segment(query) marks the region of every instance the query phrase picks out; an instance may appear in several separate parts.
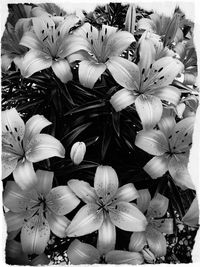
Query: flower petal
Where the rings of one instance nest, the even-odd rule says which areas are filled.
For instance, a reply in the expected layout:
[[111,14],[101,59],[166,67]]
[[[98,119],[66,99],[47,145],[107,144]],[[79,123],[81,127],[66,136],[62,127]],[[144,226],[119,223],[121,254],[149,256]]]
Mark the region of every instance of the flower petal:
[[170,136],[176,124],[175,118],[172,116],[163,116],[161,120],[159,121],[158,125],[160,130],[164,133],[167,138]]
[[75,265],[86,264],[92,264],[99,263],[100,259],[100,255],[98,250],[94,247],[92,245],[80,242],[78,239],[75,239],[69,246],[67,250],[67,255],[71,264]]
[[56,214],[59,215],[63,215],[67,214],[77,207],[80,202],[80,201],[71,190],[68,186],[59,186],[54,188],[50,191],[50,192],[46,197],[47,204],[48,208]]
[[50,212],[46,213],[46,218],[48,222],[50,228],[53,233],[57,236],[61,238],[64,238],[66,235],[66,229],[70,222],[65,216],[60,216],[53,213],[48,213]]
[[137,137],[136,135],[135,145],[139,147],[139,148],[152,155],[159,156],[163,155],[163,154],[169,150],[169,148],[167,140],[165,136],[161,131],[157,130],[150,130],[146,131],[142,130],[143,131],[138,132]]
[[51,122],[46,119],[43,115],[34,115],[26,122],[25,133],[23,141],[24,147],[25,149],[28,143],[35,135],[40,133],[42,129],[52,124]]
[[72,80],[73,77],[72,74],[70,66],[67,60],[63,59],[58,61],[53,61],[52,68],[55,74],[63,83],[67,83],[68,81]]
[[181,91],[177,88],[173,86],[168,85],[168,86],[163,87],[159,88],[154,89],[156,90],[149,91],[151,94],[161,99],[162,100],[164,100],[174,105],[177,105],[179,103],[181,94]]
[[49,68],[52,64],[52,59],[50,56],[43,52],[35,50],[29,50],[24,57],[21,68],[21,74],[26,78],[30,77],[33,74],[44,69],[45,69]]
[[130,183],[126,184],[122,186],[118,189],[116,194],[115,195],[115,199],[117,199],[117,201],[122,201],[129,202],[134,200],[139,197],[138,191],[136,189],[133,183]]
[[94,180],[94,188],[99,198],[105,203],[115,195],[117,191],[119,182],[117,174],[113,168],[109,166],[101,166],[97,167]]
[[163,109],[161,100],[157,97],[150,95],[146,95],[142,94],[136,98],[135,103],[136,110],[139,116],[142,123],[143,129],[145,129],[145,130],[153,128],[160,120],[162,115]]
[[36,173],[38,180],[36,187],[36,191],[39,193],[44,194],[42,195],[47,195],[50,191],[52,187],[54,173],[49,171],[39,170],[39,168],[36,172]]
[[133,232],[130,239],[129,248],[130,251],[140,252],[144,247],[147,243],[146,242],[146,237],[145,232]]
[[169,157],[165,155],[161,156],[156,156],[151,159],[143,168],[151,177],[151,178],[155,179],[163,176],[168,170]]
[[140,74],[138,66],[132,62],[131,62],[126,59],[119,57],[110,57],[108,61],[107,60],[106,65],[111,74],[116,81],[117,83],[126,88],[132,90],[136,90],[136,92],[139,88],[140,78]]
[[13,153],[4,152],[3,150],[1,157],[2,163],[2,179],[6,178],[7,177],[13,172],[17,165],[18,161],[18,157],[15,157]]
[[10,232],[15,231],[19,229],[21,229],[22,225],[23,225],[26,214],[25,212],[21,213],[15,213],[11,211],[9,211],[4,214],[7,226],[7,232]]
[[60,141],[53,137],[47,134],[39,134],[33,137],[28,145],[28,149],[26,152],[26,157],[29,161],[34,162],[42,161],[42,160],[53,157],[57,156],[58,157],[64,158],[65,154],[65,150],[63,146]]
[[68,35],[71,29],[72,28],[78,23],[80,19],[76,15],[72,14],[72,15],[65,16],[65,17],[62,23],[61,22],[60,32],[61,38],[63,38]]
[[117,112],[122,110],[131,105],[135,102],[136,97],[133,93],[133,92],[125,88],[118,91],[111,97],[110,102],[113,107]]
[[151,197],[150,193],[148,189],[140,189],[142,190],[138,190],[139,196],[139,198],[137,200],[137,205],[140,210],[144,213],[147,211]]
[[162,219],[155,219],[151,221],[151,224],[154,228],[163,233],[169,234],[173,234],[173,219],[171,218],[166,218]]
[[7,208],[13,212],[20,212],[18,213],[25,211],[29,200],[22,189],[13,181],[8,181],[6,184],[5,189],[3,193],[3,203]]
[[147,212],[147,216],[159,218],[163,217],[166,213],[168,208],[169,203],[169,199],[159,193],[157,193],[152,199],[149,204],[149,206]]
[[29,190],[34,186],[35,186],[38,180],[35,172],[33,166],[33,164],[27,160],[23,161],[19,161],[17,165],[17,166],[13,172],[13,176],[15,181],[22,190]]
[[184,216],[183,215],[182,221],[183,223],[188,225],[191,226],[197,226],[199,222],[199,208],[198,201],[197,197],[195,197],[192,203],[191,204],[191,205]]
[[38,50],[42,51],[43,45],[41,41],[37,38],[36,34],[32,31],[28,31],[24,33],[22,39],[20,41],[20,45],[21,45],[25,46],[31,49]]
[[169,162],[169,172],[172,177],[177,185],[181,187],[184,190],[188,188],[195,190],[195,187],[193,183],[187,167],[187,163],[188,159],[183,155],[179,154],[180,155],[174,155]]
[[70,237],[81,236],[91,233],[99,229],[101,226],[103,222],[103,213],[97,209],[99,209],[99,206],[95,204],[91,204],[91,203],[82,207],[77,213],[73,219],[71,223],[66,230],[66,235]]
[[106,69],[106,65],[103,63],[99,63],[92,61],[84,60],[79,63],[79,80],[80,82],[84,87],[93,88],[98,79],[101,75]]
[[44,251],[46,247],[50,237],[50,228],[48,223],[46,219],[45,218],[38,215],[35,215],[26,222],[23,226],[21,232],[21,242],[23,251],[28,254],[42,254]]
[[44,253],[40,254],[41,255],[35,257],[35,258],[31,260],[31,266],[45,265],[46,266],[50,264],[50,257],[49,259],[45,253]]
[[133,265],[142,264],[144,261],[143,257],[140,253],[136,252],[132,252],[119,250],[109,251],[105,256],[105,261],[109,264],[129,264]]
[[167,247],[166,240],[162,233],[158,231],[152,227],[148,226],[147,229],[146,234],[147,242],[151,251],[156,255],[154,256],[161,257],[166,255],[166,249]]
[[23,254],[21,243],[18,242],[14,240],[10,240],[6,242],[6,263],[10,265],[29,265],[28,255],[24,253]]
[[86,203],[94,203],[97,197],[97,196],[93,187],[91,187],[89,183],[75,179],[72,179],[68,181],[68,185],[73,192],[82,200]]
[[125,202],[118,202],[109,207],[109,212],[110,218],[113,224],[123,230],[128,231],[144,231],[146,227],[147,223],[145,216],[141,213],[138,208],[129,203]]
[[86,151],[86,146],[84,142],[76,142],[76,144],[75,142],[71,148],[70,155],[70,157],[74,164],[78,165],[83,161]]
[[111,250],[112,250],[115,248],[116,238],[116,229],[115,227],[110,220],[109,216],[106,216],[101,226],[98,231],[97,249],[99,250],[101,254],[104,254]]

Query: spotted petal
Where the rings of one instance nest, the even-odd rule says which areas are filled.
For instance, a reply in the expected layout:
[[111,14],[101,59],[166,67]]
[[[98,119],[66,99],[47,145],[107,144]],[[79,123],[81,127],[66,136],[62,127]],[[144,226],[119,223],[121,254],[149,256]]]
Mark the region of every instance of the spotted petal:
[[147,229],[146,234],[147,242],[151,251],[158,257],[165,256],[166,252],[167,244],[166,245],[166,240],[162,233],[150,226],[148,226]]
[[151,159],[143,168],[151,177],[151,178],[155,179],[163,176],[168,170],[168,164],[170,159],[171,158],[165,155],[161,155],[163,156],[156,156]]
[[153,217],[159,218],[164,216],[166,214],[168,207],[169,203],[169,199],[159,193],[157,193],[156,196],[153,197],[149,204],[148,210],[147,211],[147,215]]
[[115,250],[107,253],[105,257],[105,261],[109,264],[128,264],[135,265],[142,264],[144,261],[143,257],[140,253],[136,252],[132,252],[119,250]]
[[163,233],[169,234],[173,234],[173,219],[171,218],[166,218],[162,219],[155,219],[151,221],[151,224],[154,228]]
[[46,218],[50,227],[51,231],[57,236],[61,238],[62,238],[66,236],[66,229],[70,222],[65,216],[61,216],[51,213],[46,213]]
[[149,91],[151,94],[161,99],[162,100],[164,100],[176,106],[179,102],[181,94],[181,91],[177,88],[169,85],[164,87],[158,88],[157,88],[154,90]]
[[63,215],[67,214],[77,207],[80,202],[80,201],[71,190],[68,186],[60,186],[53,188],[50,192],[46,197],[47,204],[49,209],[58,215]]
[[1,156],[2,164],[2,179],[6,178],[7,177],[13,172],[17,165],[18,161],[18,157],[14,155],[15,154],[9,152],[5,152],[3,151]]
[[24,224],[22,228],[21,235],[21,242],[23,251],[28,254],[42,254],[44,251],[46,247],[50,237],[50,228],[48,223],[46,219],[45,218],[38,215],[35,215]]
[[91,203],[82,207],[76,214],[71,223],[66,230],[66,235],[70,237],[81,236],[91,233],[99,229],[101,226],[103,222],[103,215],[102,211],[98,210],[99,208],[99,206],[95,204],[91,204]]
[[110,206],[109,208],[109,212],[110,218],[113,224],[123,230],[128,231],[144,231],[146,227],[147,223],[145,216],[141,213],[138,208],[129,203],[125,202],[117,202],[117,203]]
[[70,66],[67,60],[63,59],[58,61],[53,61],[52,67],[53,71],[58,78],[64,83],[66,83],[71,80],[72,80],[73,77],[72,74]]

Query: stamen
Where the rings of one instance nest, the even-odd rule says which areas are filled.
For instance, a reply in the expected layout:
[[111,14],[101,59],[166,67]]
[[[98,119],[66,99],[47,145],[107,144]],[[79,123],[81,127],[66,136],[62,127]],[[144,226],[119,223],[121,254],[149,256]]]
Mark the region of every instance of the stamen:
[[52,35],[52,43],[54,43],[54,39]]
[[147,81],[148,79],[148,77],[146,77],[143,82]]
[[152,63],[149,68],[151,69],[152,67]]
[[43,40],[43,42],[48,38],[48,34]]
[[91,44],[93,45],[93,40],[91,40]]
[[107,34],[107,28],[105,28],[105,34]]
[[18,135],[17,140],[20,141],[20,137]]
[[103,43],[103,35],[101,38],[101,39]]

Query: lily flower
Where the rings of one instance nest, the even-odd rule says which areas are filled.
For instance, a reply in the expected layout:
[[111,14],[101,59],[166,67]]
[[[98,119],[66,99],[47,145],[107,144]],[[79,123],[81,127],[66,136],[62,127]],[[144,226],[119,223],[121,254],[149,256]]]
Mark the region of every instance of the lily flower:
[[110,70],[107,64],[107,60],[113,56],[119,57],[123,51],[127,49],[131,43],[135,41],[134,37],[131,33],[124,31],[117,31],[118,29],[114,27],[103,25],[101,30],[99,30],[88,23],[86,23],[76,30],[70,38],[70,40],[67,45],[67,48],[70,52],[72,54],[69,58],[70,62],[73,62],[77,60],[81,61],[79,64],[79,80],[82,85],[89,88],[93,88],[94,85],[98,79],[101,75],[107,68]]
[[154,179],[163,176],[168,170],[175,183],[183,189],[189,188],[194,189],[194,185],[193,184],[187,168],[188,161],[189,157],[189,151],[192,144],[192,136],[195,117],[190,117],[186,118],[176,123],[173,116],[171,116],[162,118],[158,125],[160,130],[150,130],[146,131],[142,130],[136,135],[135,145],[142,149],[148,153],[155,156],[144,166],[144,170]]
[[29,254],[42,254],[46,247],[50,237],[50,230],[57,236],[61,238],[65,237],[65,230],[70,221],[64,216],[76,208],[80,201],[70,189],[68,186],[60,186],[52,188],[53,177],[54,173],[37,169],[36,174],[38,178],[38,183],[31,191],[27,192],[23,191],[14,181],[8,181],[6,185],[3,197],[3,204],[11,211],[5,212],[5,217],[7,224],[7,231],[9,232],[21,229],[21,243],[23,252]]
[[147,63],[143,62],[138,65],[122,58],[112,57],[107,63],[108,67],[117,83],[124,87],[124,88],[118,91],[111,97],[110,102],[117,112],[122,110],[128,106],[134,103],[137,112],[141,120],[144,129],[148,129],[154,127],[158,123],[162,116],[163,108],[161,100],[166,101],[176,106],[178,104],[181,94],[180,90],[170,84],[181,71],[183,67],[182,63],[177,59],[170,57],[163,57],[157,60],[153,63]]
[[138,197],[137,191],[132,183],[130,183],[118,188],[118,184],[119,184],[117,175],[114,169],[109,166],[99,166],[96,171],[94,181],[94,188],[90,186],[87,182],[72,179],[68,183],[69,186],[76,195],[86,203],[77,213],[66,230],[66,235],[70,237],[81,236],[91,233],[98,230],[98,235],[97,248],[103,253],[114,249],[116,240],[116,231],[115,226],[116,226],[125,231],[144,231],[146,226],[146,219],[143,214],[139,211],[137,207],[133,206],[130,202]]
[[199,208],[197,196],[196,196],[191,204],[191,205],[184,216],[183,215],[182,221],[183,223],[188,225],[192,227],[195,227],[199,225]]
[[67,254],[71,264],[75,265],[84,264],[91,264],[100,263],[102,258],[104,258],[105,262],[108,264],[134,264],[134,265],[143,263],[143,257],[140,253],[136,252],[123,251],[119,250],[113,250],[108,252],[104,255],[102,255],[100,251],[93,246],[89,244],[80,242],[78,239],[75,239],[69,246],[67,250]]
[[129,246],[129,250],[138,252],[143,251],[145,258],[148,251],[144,249],[147,245],[151,253],[152,252],[157,257],[165,256],[166,252],[166,240],[163,233],[169,234],[173,234],[173,218],[161,218],[166,214],[168,207],[169,199],[159,193],[156,194],[152,199],[148,189],[138,190],[140,196],[137,200],[137,206],[144,214],[145,212],[148,223],[145,231],[139,232],[135,232],[131,235]]
[[62,144],[55,138],[47,134],[40,134],[41,130],[51,124],[48,120],[41,115],[35,115],[30,118],[25,124],[24,122],[15,108],[11,108],[13,109],[3,111],[2,114],[2,179],[7,178],[12,172],[15,182],[24,190],[28,190],[32,188],[38,181],[33,167],[33,163],[41,161],[55,156],[59,157],[64,158],[65,154],[65,150]]
[[79,20],[79,18],[73,15],[65,17],[64,21],[62,23],[56,24],[52,18],[52,17],[44,13],[44,14],[38,17],[32,18],[33,26],[33,30],[26,32],[21,39],[20,44],[31,49],[29,51],[25,56],[21,67],[21,71],[22,75],[26,78],[37,72],[47,68],[52,67],[53,71],[58,78],[64,83],[66,83],[70,80],[72,80],[72,75],[70,66],[66,58],[70,54],[66,48],[66,42],[68,42],[68,38],[71,28],[74,27]]

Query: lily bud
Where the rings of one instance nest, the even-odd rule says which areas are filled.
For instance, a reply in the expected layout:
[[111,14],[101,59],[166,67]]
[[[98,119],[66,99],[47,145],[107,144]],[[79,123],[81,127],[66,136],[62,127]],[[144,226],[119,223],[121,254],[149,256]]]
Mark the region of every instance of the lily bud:
[[145,260],[149,263],[154,264],[156,260],[155,256],[151,251],[149,248],[144,248],[142,251],[142,253],[144,257]]
[[127,12],[125,20],[125,30],[133,34],[134,34],[135,27],[136,13],[136,9],[134,4],[130,4],[128,9]]
[[170,21],[166,30],[166,33],[164,39],[164,46],[166,46],[172,42],[173,42],[174,39],[176,35],[177,31],[179,27],[180,21],[180,14],[176,13],[173,16],[172,20]]
[[135,99],[135,97],[131,91],[126,89],[121,89],[112,96],[110,100],[111,105],[112,105],[116,112],[120,111],[124,109],[130,105],[134,103]]
[[84,142],[78,142],[74,143],[74,144],[71,149],[70,155],[71,159],[72,160],[74,164],[78,165],[82,162],[86,152],[86,146]]

